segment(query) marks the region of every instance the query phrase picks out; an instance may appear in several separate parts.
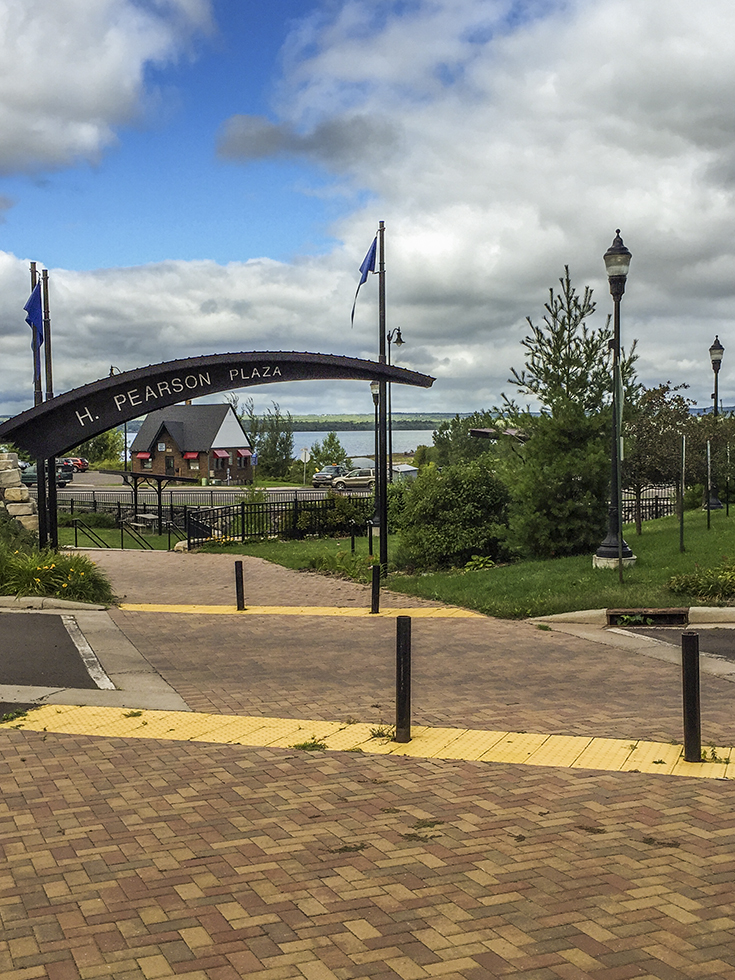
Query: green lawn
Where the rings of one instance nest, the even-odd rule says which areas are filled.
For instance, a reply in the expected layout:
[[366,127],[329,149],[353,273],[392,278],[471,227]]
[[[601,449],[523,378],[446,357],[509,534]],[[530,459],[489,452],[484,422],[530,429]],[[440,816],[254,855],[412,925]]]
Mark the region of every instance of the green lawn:
[[392,576],[390,587],[405,594],[440,600],[502,618],[523,618],[586,609],[609,608],[659,608],[703,604],[694,597],[674,594],[666,586],[672,575],[694,570],[695,565],[710,566],[718,564],[723,557],[735,555],[735,515],[728,519],[723,511],[711,513],[711,530],[706,528],[706,515],[696,510],[685,514],[685,553],[679,551],[679,518],[672,517],[644,523],[642,536],[636,536],[633,527],[625,528],[625,537],[637,558],[635,568],[624,570],[624,583],[619,584],[617,570],[600,570],[592,568],[592,557],[587,555],[543,561],[527,561],[482,571],[437,573],[419,576]]
[[[110,548],[121,549],[121,535],[119,529],[92,527],[94,534],[106,543]],[[59,527],[58,531],[59,547],[74,546],[74,529],[69,527]],[[156,550],[168,550],[168,534],[160,536],[146,533],[143,537]],[[78,548],[95,548],[99,546],[80,529],[77,536]],[[126,532],[124,536],[124,549],[142,550]],[[177,539],[172,536],[171,541],[172,549]]]
[[[525,561],[481,571],[452,571],[413,575],[390,574],[386,587],[403,594],[442,601],[502,618],[521,618],[592,608],[659,608],[702,604],[696,597],[673,594],[667,587],[668,580],[675,574],[692,571],[696,565],[715,566],[723,557],[735,555],[735,512],[730,520],[723,511],[711,513],[711,530],[706,528],[706,513],[691,511],[685,514],[685,553],[679,551],[679,521],[672,517],[644,523],[642,536],[636,536],[633,526],[625,527],[625,537],[638,559],[635,568],[625,570],[623,584],[618,583],[618,571],[593,569],[591,555],[540,561]],[[341,551],[349,555],[350,540],[310,539],[302,542],[267,542],[235,547],[238,552],[255,555],[292,568],[304,568],[314,556]],[[357,538],[357,554],[367,554],[367,541]],[[391,538],[388,545],[390,556],[395,539]]]
[[[439,600],[502,618],[522,618],[584,609],[618,607],[630,608],[684,606],[702,604],[693,596],[674,595],[666,586],[672,575],[691,571],[697,566],[717,565],[723,557],[735,555],[735,512],[730,519],[723,512],[712,512],[709,532],[706,526],[706,514],[690,510],[685,517],[685,553],[679,551],[679,519],[671,517],[643,523],[643,535],[636,537],[633,526],[625,529],[626,539],[639,560],[634,568],[625,570],[623,585],[619,584],[617,570],[593,570],[591,555],[542,561],[527,561],[473,572],[453,571],[414,575],[390,574],[385,587],[407,595]],[[350,539],[308,539],[304,541],[271,541],[208,547],[207,551],[254,555],[294,569],[308,567],[310,559],[327,554],[350,554]],[[97,531],[114,547],[120,547],[119,531]],[[367,538],[356,538],[356,555],[368,556]],[[166,548],[167,538],[150,535],[146,537],[155,547]],[[59,543],[73,543],[73,531],[62,528]],[[397,541],[389,539],[389,556]]]

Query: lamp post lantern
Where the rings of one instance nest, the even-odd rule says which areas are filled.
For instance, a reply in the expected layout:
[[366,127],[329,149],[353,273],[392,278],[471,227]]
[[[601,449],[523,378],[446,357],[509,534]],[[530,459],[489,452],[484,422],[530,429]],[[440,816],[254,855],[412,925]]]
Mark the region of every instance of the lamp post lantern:
[[[392,384],[388,382],[387,388],[388,406],[387,404],[388,422],[388,482],[393,483],[393,455],[392,432]],[[390,367],[391,364],[391,343],[398,347],[406,344],[402,338],[399,326],[388,332],[387,336],[388,348],[388,357],[387,362]]]
[[594,567],[612,567],[617,564],[621,583],[623,565],[635,563],[635,557],[622,536],[622,500],[620,470],[620,445],[623,395],[620,362],[620,304],[624,292],[632,254],[624,244],[618,228],[612,244],[605,253],[604,259],[614,306],[612,351],[613,359],[611,480],[608,528],[607,535],[599,547],[593,559]]
[[[714,377],[714,390],[712,394],[713,404],[713,416],[717,417],[719,413],[719,401],[718,380],[724,349],[717,334],[714,341],[709,349],[709,353]],[[723,505],[719,499],[714,468],[710,464],[709,472],[708,503],[707,507],[708,511],[722,509]]]

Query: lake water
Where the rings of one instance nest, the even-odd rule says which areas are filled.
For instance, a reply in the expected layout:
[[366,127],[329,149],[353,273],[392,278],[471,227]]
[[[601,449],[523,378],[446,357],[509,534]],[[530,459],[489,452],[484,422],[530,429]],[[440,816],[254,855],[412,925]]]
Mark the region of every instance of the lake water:
[[[375,450],[375,439],[373,431],[336,431],[336,435],[350,458],[361,457],[373,457]],[[394,430],[392,440],[394,453],[401,453],[413,451],[420,445],[433,446],[432,430]],[[328,432],[305,432],[294,432],[294,454],[297,459],[302,448],[310,449],[315,442],[323,442]]]
[[[374,457],[374,431],[337,431],[336,435],[349,457]],[[393,430],[393,453],[402,453],[415,450],[420,445],[433,446],[432,430]],[[297,459],[303,447],[310,449],[315,442],[322,442],[329,433],[323,432],[303,431],[305,432],[294,432],[294,455]],[[136,433],[128,432],[128,444],[130,445],[135,437]]]

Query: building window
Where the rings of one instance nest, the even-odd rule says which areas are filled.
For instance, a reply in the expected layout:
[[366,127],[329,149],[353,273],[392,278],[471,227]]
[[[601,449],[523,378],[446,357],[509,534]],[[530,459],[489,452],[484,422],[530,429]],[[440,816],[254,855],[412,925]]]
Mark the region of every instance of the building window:
[[188,459],[188,465],[190,470],[197,471],[199,470],[199,459]]

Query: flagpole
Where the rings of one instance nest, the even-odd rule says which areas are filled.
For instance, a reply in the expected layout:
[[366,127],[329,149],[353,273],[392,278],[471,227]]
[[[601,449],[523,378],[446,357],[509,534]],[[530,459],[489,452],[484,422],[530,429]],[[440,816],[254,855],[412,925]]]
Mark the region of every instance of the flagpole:
[[[47,508],[46,499],[47,490],[46,483],[46,463],[44,457],[37,457],[36,462],[37,484],[37,500],[39,544],[41,548],[47,547],[48,541]],[[43,401],[40,360],[40,348],[36,329],[32,325],[33,337],[34,399],[34,406],[40,406]],[[31,293],[38,286],[37,262],[30,262]]]
[[[43,401],[43,397],[41,379],[40,356],[40,348],[37,337],[37,332],[33,329],[32,343],[34,378],[34,406],[40,405]],[[38,283],[38,279],[37,266],[36,262],[30,262],[31,294]]]
[[[384,378],[379,381],[379,418],[378,431],[379,435],[378,470],[379,509],[380,526],[379,544],[381,575],[387,577],[388,555],[388,528],[387,513],[388,507],[387,486],[387,384]],[[378,251],[379,305],[379,361],[383,366],[386,362],[386,306],[385,283],[385,223],[380,220],[378,232]]]
[[[53,398],[51,332],[49,294],[49,282],[48,269],[43,269],[42,274],[43,316],[45,359],[46,395],[46,401]],[[48,515],[47,524],[51,547],[58,548],[57,497],[56,472],[56,456],[51,456],[48,461],[48,486],[47,490],[48,508]]]
[[49,285],[48,270],[44,269],[42,273],[43,317],[45,357],[46,401],[53,399],[52,363],[51,348],[51,328],[49,298]]

